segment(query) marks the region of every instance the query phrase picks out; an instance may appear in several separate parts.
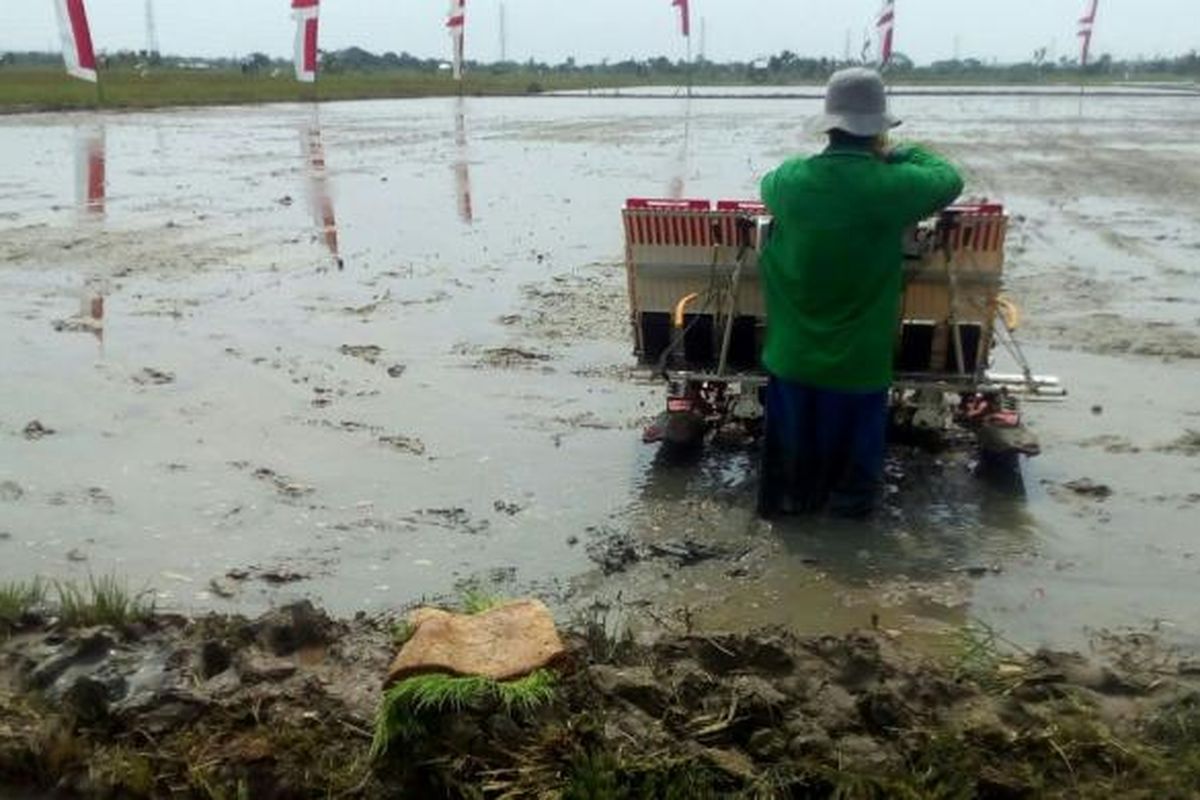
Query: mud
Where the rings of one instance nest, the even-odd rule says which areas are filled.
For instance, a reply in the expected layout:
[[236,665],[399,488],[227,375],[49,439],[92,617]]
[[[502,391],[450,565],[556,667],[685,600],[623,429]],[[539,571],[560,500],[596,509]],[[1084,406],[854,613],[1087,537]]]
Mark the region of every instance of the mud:
[[0,649],[0,786],[11,797],[54,790],[54,797],[252,797],[755,796],[1186,797],[1200,790],[1200,669],[1151,636],[1097,638],[1092,657],[1055,651],[1019,652],[980,629],[964,630],[957,649],[936,660],[898,645],[887,631],[803,637],[776,630],[734,634],[668,634],[638,641],[615,632],[608,614],[596,611],[567,634],[568,657],[559,669],[551,704],[538,710],[508,712],[484,700],[446,716],[424,712],[421,730],[377,760],[369,756],[382,685],[395,650],[392,621],[376,616],[337,621],[305,602],[250,620],[238,616],[158,617],[122,627],[65,630],[33,614]]
[[[385,102],[273,107],[129,114],[12,116],[0,121],[0,332],[11,345],[0,395],[1,580],[117,573],[152,589],[163,608],[253,612],[306,595],[339,612],[378,611],[473,582],[540,596],[566,613],[597,600],[626,608],[635,626],[728,630],[776,623],[805,634],[848,631],[871,622],[930,648],[969,619],[981,619],[1025,645],[1083,646],[1093,629],[1153,628],[1180,644],[1200,645],[1195,586],[1197,336],[1198,102],[1195,97],[895,97],[906,136],[938,146],[965,167],[971,191],[1004,200],[1014,215],[1007,288],[1022,307],[1025,350],[1037,371],[1060,375],[1072,392],[1065,401],[1027,407],[1044,454],[1026,463],[1023,487],[992,487],[974,479],[972,454],[894,452],[894,489],[881,516],[862,527],[817,520],[766,526],[753,519],[754,449],[722,441],[689,466],[664,462],[639,443],[639,428],[662,409],[662,390],[632,376],[618,208],[628,195],[753,196],[758,176],[788,154],[817,147],[799,131],[817,100],[555,99]],[[597,532],[628,541],[637,557],[609,575],[588,554]],[[99,133],[107,148],[106,193],[95,199],[75,179]],[[659,554],[690,542],[720,555],[696,561]],[[304,579],[231,581],[227,573],[261,569]],[[1113,493],[1102,500],[1063,487],[1085,476]],[[26,439],[32,419],[56,433]],[[313,170],[314,130],[325,167]]]

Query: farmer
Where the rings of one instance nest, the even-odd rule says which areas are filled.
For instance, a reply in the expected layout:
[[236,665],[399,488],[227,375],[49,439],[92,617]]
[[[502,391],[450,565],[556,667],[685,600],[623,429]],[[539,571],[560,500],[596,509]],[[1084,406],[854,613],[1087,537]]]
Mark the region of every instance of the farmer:
[[790,158],[762,180],[761,195],[774,219],[774,229],[760,264],[769,321],[762,359],[770,378],[766,391],[764,444],[758,509],[761,516],[828,510],[837,515],[858,516],[871,512],[882,489],[887,404],[902,289],[902,232],[953,201],[964,186],[954,166],[923,148],[912,146],[888,148],[887,131],[901,123],[888,112],[884,83],[877,72],[863,67],[839,71],[829,80],[819,130],[829,136],[829,145],[819,156]]

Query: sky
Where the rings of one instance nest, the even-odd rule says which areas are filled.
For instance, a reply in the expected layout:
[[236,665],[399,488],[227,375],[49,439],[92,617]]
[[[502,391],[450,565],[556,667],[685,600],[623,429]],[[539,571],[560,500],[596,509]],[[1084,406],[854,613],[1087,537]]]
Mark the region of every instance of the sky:
[[[580,64],[655,56],[684,57],[686,50],[670,0],[470,0],[468,7],[468,57],[486,62],[500,58],[500,7],[505,7],[508,58],[558,63],[573,55]],[[1052,57],[1077,54],[1076,22],[1084,10],[1085,0],[897,0],[896,49],[921,63],[960,56],[1007,62],[1028,60],[1037,48],[1048,47]],[[804,56],[843,57],[847,48],[857,55],[879,9],[879,0],[693,0],[693,48],[715,61],[761,59],[787,49]],[[180,55],[237,56],[260,50],[275,56],[290,56],[293,31],[288,0],[153,0],[161,52]],[[325,0],[322,4],[321,49],[359,46],[375,52],[404,51],[423,57],[448,56],[450,43],[444,27],[447,0]],[[1101,0],[1092,53],[1126,57],[1180,54],[1200,47],[1200,5],[1194,0]],[[0,0],[0,50],[57,50],[56,23],[52,0]],[[97,50],[144,49],[146,45],[145,0],[86,0]]]

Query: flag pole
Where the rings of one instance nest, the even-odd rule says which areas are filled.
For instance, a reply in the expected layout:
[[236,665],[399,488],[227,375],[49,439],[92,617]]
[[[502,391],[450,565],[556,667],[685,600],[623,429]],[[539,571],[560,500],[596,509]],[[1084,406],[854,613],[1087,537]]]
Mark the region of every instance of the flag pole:
[[690,0],[672,0],[671,5],[679,9],[680,15],[681,32],[686,40],[686,60],[685,67],[686,93],[689,99],[692,95],[693,69],[692,50],[691,27]]
[[322,75],[319,51],[319,36],[320,24],[319,7],[318,5],[315,18],[318,32],[313,55],[313,80],[310,95],[311,101],[319,110],[319,87]]
[[1098,7],[1098,0],[1090,0],[1085,12],[1085,16],[1080,19],[1078,36],[1082,39],[1080,65],[1080,88],[1079,115],[1082,116],[1083,104],[1085,89],[1086,72],[1091,43]]
[[686,76],[687,84],[686,91],[688,99],[692,98],[694,71],[694,65],[692,53],[692,38],[691,40],[690,30],[686,38],[686,51],[687,65]]

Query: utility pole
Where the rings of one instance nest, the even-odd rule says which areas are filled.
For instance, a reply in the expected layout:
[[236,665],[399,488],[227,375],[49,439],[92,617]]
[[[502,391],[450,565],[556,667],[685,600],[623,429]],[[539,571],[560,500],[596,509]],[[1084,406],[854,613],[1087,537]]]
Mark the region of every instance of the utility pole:
[[160,51],[154,13],[154,0],[146,0],[145,9],[147,59],[153,59],[160,55]]
[[852,39],[852,33],[850,28],[847,28],[845,32],[845,39],[843,63],[847,64],[851,62]]
[[500,46],[500,62],[507,62],[507,32],[506,9],[504,3],[499,3],[499,24]]
[[705,60],[706,50],[706,18],[701,16],[700,23],[700,35],[699,56],[699,60],[703,62]]

